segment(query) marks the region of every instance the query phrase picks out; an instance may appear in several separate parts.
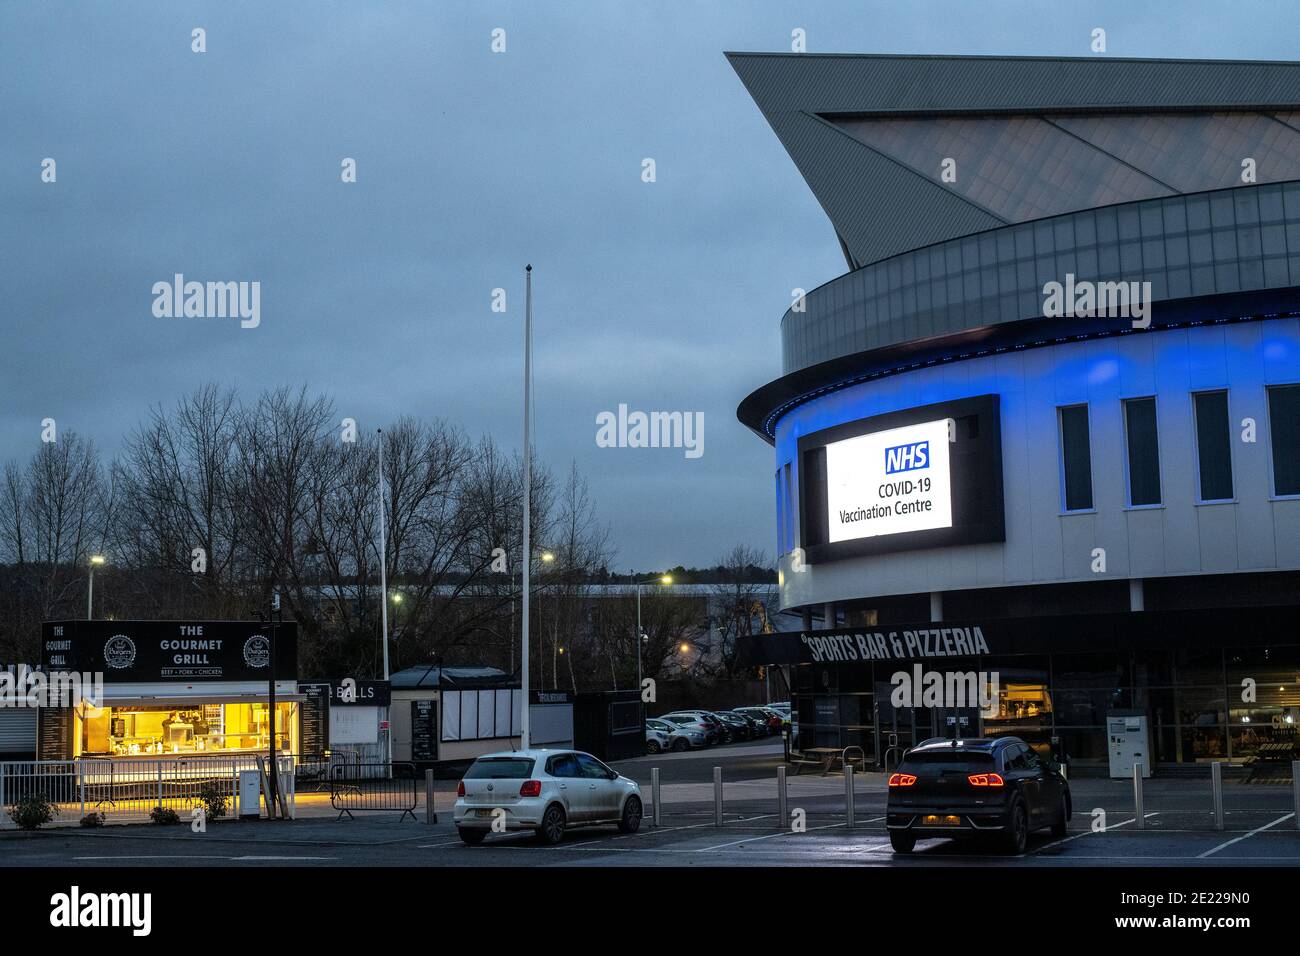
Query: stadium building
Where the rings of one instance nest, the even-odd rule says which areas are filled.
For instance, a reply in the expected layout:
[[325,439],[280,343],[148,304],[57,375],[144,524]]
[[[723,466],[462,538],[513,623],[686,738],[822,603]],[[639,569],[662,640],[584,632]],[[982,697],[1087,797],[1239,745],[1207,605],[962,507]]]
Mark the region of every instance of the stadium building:
[[[744,398],[737,416],[772,448],[781,609],[802,617],[802,630],[755,638],[750,659],[784,669],[796,703],[795,749],[861,747],[880,764],[894,746],[954,732],[1019,735],[1042,747],[1057,743],[1077,770],[1124,772],[1136,759],[1158,773],[1289,756],[1300,716],[1300,70],[1300,63],[1046,58],[729,54],[730,62],[832,222],[849,271],[797,298],[782,319],[783,375]],[[987,707],[896,706],[893,675],[916,668],[994,675],[997,694]]]

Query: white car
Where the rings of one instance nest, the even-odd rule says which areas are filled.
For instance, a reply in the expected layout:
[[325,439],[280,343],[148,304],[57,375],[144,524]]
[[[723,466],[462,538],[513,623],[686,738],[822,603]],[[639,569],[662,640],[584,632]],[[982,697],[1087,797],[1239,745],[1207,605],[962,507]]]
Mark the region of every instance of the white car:
[[648,736],[652,731],[666,735],[667,742],[661,749],[680,752],[695,748],[704,748],[708,743],[706,731],[703,724],[681,724],[662,718],[647,718],[646,723]]
[[487,754],[476,759],[459,783],[453,818],[461,839],[470,846],[480,844],[490,832],[532,830],[543,843],[559,844],[567,827],[616,823],[620,831],[631,834],[640,828],[644,806],[637,782],[619,774],[585,752],[537,749]]
[[663,731],[657,730],[647,725],[645,732],[646,748],[647,754],[655,755],[669,749],[670,745],[669,737],[667,733]]

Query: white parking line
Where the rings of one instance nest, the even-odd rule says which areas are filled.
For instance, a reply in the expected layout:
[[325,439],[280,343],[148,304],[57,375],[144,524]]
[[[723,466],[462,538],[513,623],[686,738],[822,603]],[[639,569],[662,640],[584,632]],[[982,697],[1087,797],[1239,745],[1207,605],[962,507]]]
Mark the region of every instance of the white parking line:
[[[1136,818],[1130,818],[1119,823],[1108,825],[1103,831],[1095,831],[1089,830],[1071,836],[1047,843],[1032,852],[1038,853],[1045,849],[1098,833],[1103,833],[1136,822]],[[1159,810],[1144,814],[1144,819],[1158,815]],[[1181,832],[1181,831],[1161,830],[1160,833]]]
[[711,822],[665,828],[654,828],[640,829],[636,833],[624,834],[613,837],[604,837],[585,841],[581,843],[571,844],[570,848],[574,848],[601,843],[606,843],[611,840],[665,833],[716,825]]
[[1269,829],[1276,825],[1294,817],[1294,812],[1285,814],[1285,815],[1267,824],[1249,832],[1241,836],[1225,842],[1199,855],[1197,859],[1203,859],[1210,856],[1227,847],[1250,838],[1258,833]]
[[843,824],[833,824],[809,828],[805,831],[781,831],[763,836],[751,837],[727,843],[701,848],[697,848],[692,852],[705,852],[711,850],[716,850],[747,843],[751,843],[782,836],[796,836],[803,832],[807,832],[845,826]]

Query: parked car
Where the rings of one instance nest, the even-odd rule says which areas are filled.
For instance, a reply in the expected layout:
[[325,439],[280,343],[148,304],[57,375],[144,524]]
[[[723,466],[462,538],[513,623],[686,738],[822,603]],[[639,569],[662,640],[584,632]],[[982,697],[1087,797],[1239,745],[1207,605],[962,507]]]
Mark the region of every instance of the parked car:
[[795,718],[791,710],[789,703],[784,703],[777,705],[765,705],[767,709],[778,715],[781,720],[781,726],[783,730],[790,731],[795,722]]
[[664,715],[662,719],[685,725],[698,725],[705,730],[708,745],[712,745],[725,742],[727,735],[724,727],[716,718],[706,716],[704,712],[694,711],[680,711]]
[[664,731],[655,729],[647,725],[645,729],[646,752],[651,755],[658,754],[670,748],[669,735]]
[[726,712],[728,714],[742,719],[748,724],[750,731],[751,739],[756,739],[768,736],[768,729],[766,720],[761,720],[753,715],[748,713],[743,712],[738,709],[733,709]]
[[894,852],[911,853],[918,838],[935,837],[961,838],[988,834],[997,835],[1006,851],[1024,853],[1030,831],[1050,826],[1053,837],[1064,837],[1072,811],[1070,790],[1055,759],[1042,760],[1026,742],[1016,737],[956,740],[933,737],[906,752],[897,771],[889,776],[886,823]]
[[730,724],[723,720],[717,712],[701,710],[697,712],[707,720],[711,720],[717,723],[722,730],[724,743],[730,743],[737,739],[736,731]]
[[667,749],[680,752],[695,748],[703,748],[709,745],[707,730],[704,724],[682,724],[673,722],[663,718],[650,718],[646,720],[647,728],[656,730],[667,735],[668,741]]
[[630,833],[639,830],[644,807],[638,785],[585,752],[535,749],[487,754],[477,758],[459,784],[452,818],[464,843],[478,846],[493,829],[494,820],[502,819],[505,831],[532,830],[542,843],[558,844],[569,827],[615,823],[621,832]]
[[783,720],[777,712],[762,707],[754,706],[751,707],[738,708],[736,712],[749,716],[763,726],[765,735],[780,735]]
[[749,719],[741,715],[732,713],[728,711],[714,711],[713,713],[727,728],[731,735],[731,739],[737,741],[746,741],[754,738],[754,728]]

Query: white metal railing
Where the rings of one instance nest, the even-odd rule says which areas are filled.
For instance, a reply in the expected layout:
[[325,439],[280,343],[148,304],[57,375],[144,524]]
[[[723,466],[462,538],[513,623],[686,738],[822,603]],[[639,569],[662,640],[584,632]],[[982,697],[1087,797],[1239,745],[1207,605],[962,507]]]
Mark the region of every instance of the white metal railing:
[[[228,816],[238,813],[238,772],[259,768],[259,754],[146,758],[142,759],[83,758],[55,761],[0,761],[0,827],[14,827],[7,810],[27,796],[44,793],[59,810],[58,822],[76,821],[95,811],[114,821],[145,820],[156,806],[171,809],[185,817],[193,807],[200,805],[203,792],[211,787],[226,798]],[[278,757],[281,779],[293,780],[295,757],[286,755]],[[292,784],[285,787],[287,796],[293,792]]]

